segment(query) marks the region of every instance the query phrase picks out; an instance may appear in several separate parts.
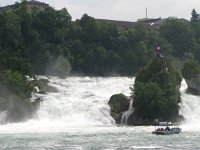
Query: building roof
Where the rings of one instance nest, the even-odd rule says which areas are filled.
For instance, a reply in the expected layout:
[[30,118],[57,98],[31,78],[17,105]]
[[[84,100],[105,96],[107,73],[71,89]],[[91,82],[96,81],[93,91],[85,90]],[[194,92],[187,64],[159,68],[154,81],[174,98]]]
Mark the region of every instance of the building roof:
[[156,22],[162,19],[160,18],[141,18],[143,19],[138,19],[137,22],[142,22],[149,23]]
[[111,23],[115,23],[118,27],[124,27],[131,28],[135,26],[136,24],[136,22],[124,21],[113,20],[101,19],[95,19],[96,21],[101,22]]
[[27,1],[28,4],[43,5],[45,5],[49,6],[49,4],[46,4],[46,3],[34,0]]
[[145,25],[150,29],[159,29],[159,28],[166,20],[167,19],[155,18],[142,18],[144,19],[139,19],[135,22],[127,21],[109,20],[103,19],[96,19],[96,21],[101,22],[110,23],[114,23],[119,27],[133,28],[139,23],[141,23]]

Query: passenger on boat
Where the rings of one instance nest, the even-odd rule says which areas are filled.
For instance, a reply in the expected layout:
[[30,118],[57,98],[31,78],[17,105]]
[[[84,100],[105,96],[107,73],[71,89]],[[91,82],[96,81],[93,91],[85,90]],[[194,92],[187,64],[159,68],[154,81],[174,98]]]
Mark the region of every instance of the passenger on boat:
[[170,131],[170,128],[168,126],[164,129]]

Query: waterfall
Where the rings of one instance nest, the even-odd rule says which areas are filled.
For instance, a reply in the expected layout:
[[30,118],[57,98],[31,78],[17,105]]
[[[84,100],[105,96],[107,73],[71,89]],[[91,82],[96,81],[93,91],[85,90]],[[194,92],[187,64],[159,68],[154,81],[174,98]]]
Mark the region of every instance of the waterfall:
[[115,124],[114,119],[110,115],[110,108],[108,104],[109,99],[113,94],[120,93],[130,95],[130,91],[129,87],[132,86],[133,82],[134,82],[133,78],[123,77],[113,77],[109,78],[93,77],[69,77],[66,79],[61,79],[53,77],[48,80],[50,80],[50,85],[56,87],[58,91],[57,93],[50,93],[42,95],[44,101],[41,104],[40,110],[38,112],[38,116],[39,120],[52,121],[59,121],[63,122],[68,125],[108,125]]
[[130,102],[129,109],[123,113],[121,120],[121,125],[127,125],[127,121],[129,117],[132,113],[134,110],[133,105],[132,107],[133,101],[132,97],[130,100]]
[[184,79],[182,82],[180,92],[181,90],[181,98],[182,102],[180,106],[181,107],[180,112],[180,114],[184,116],[185,120],[184,125],[185,123],[186,129],[200,129],[200,97],[198,96],[192,95],[188,93],[186,93],[187,85]]
[[[4,125],[0,126],[0,131],[15,132],[28,132],[39,131],[43,132],[48,131],[59,131],[66,130],[67,126],[72,127],[86,126],[107,125],[113,125],[116,123],[110,115],[110,108],[108,104],[109,98],[114,94],[118,93],[122,93],[125,95],[130,95],[131,92],[129,88],[134,84],[134,78],[122,77],[112,77],[108,78],[94,77],[69,77],[66,79],[60,79],[56,77],[49,77],[50,85],[56,87],[58,91],[57,93],[37,94],[34,96],[38,97],[42,97],[43,101],[41,103],[40,108],[37,113],[38,117],[28,121],[28,122],[12,124]],[[183,79],[181,86],[181,95],[180,114],[184,116],[185,120],[184,124],[185,128],[189,130],[200,129],[200,97],[196,96],[186,93],[187,85]],[[124,113],[122,119],[122,124],[126,124],[128,116],[133,112],[132,104],[130,104],[129,110]],[[6,115],[6,112],[2,112],[0,115],[0,120],[3,121]]]
[[0,113],[0,123],[3,124],[6,122],[7,112],[8,111],[3,111],[1,112]]

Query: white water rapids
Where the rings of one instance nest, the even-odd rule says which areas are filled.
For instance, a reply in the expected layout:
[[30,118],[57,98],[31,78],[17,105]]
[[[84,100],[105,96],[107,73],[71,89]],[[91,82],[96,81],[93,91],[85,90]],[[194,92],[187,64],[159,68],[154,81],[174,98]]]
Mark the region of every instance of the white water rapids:
[[183,80],[181,86],[180,90],[181,94],[181,100],[182,102],[180,106],[181,107],[180,112],[184,117],[185,119],[185,123],[184,121],[183,127],[185,130],[200,131],[200,97],[198,96],[196,96],[186,93],[187,87],[188,87],[185,81],[186,80]]
[[[75,128],[76,132],[83,132],[81,127],[85,126],[84,130],[91,130],[95,131],[97,126],[100,127],[107,127],[109,126],[116,127],[114,121],[110,115],[110,109],[107,103],[108,103],[109,99],[113,94],[122,93],[129,96],[131,92],[129,88],[134,84],[134,78],[122,77],[112,77],[108,78],[96,77],[69,77],[66,79],[61,79],[54,77],[50,77],[50,84],[58,89],[58,93],[49,93],[42,95],[38,95],[43,97],[44,100],[41,104],[40,108],[38,112],[38,118],[29,121],[24,123],[17,123],[4,125],[0,125],[0,133],[19,133],[42,132],[63,132],[67,130],[70,130]],[[183,80],[181,88],[181,96],[182,102],[180,112],[186,119],[182,126],[184,130],[200,130],[200,97],[191,95],[185,93],[187,86],[184,80]],[[146,129],[151,131],[153,129],[147,127]],[[4,117],[3,116],[5,114],[0,114],[0,118]]]

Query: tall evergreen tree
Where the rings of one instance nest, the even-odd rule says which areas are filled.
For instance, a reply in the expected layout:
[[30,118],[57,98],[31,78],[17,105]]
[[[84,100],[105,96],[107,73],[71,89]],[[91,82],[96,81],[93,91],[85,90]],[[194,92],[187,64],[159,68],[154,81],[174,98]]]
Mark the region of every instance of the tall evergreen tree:
[[190,21],[193,23],[198,23],[199,21],[199,15],[195,9],[193,9],[191,13],[192,16]]

